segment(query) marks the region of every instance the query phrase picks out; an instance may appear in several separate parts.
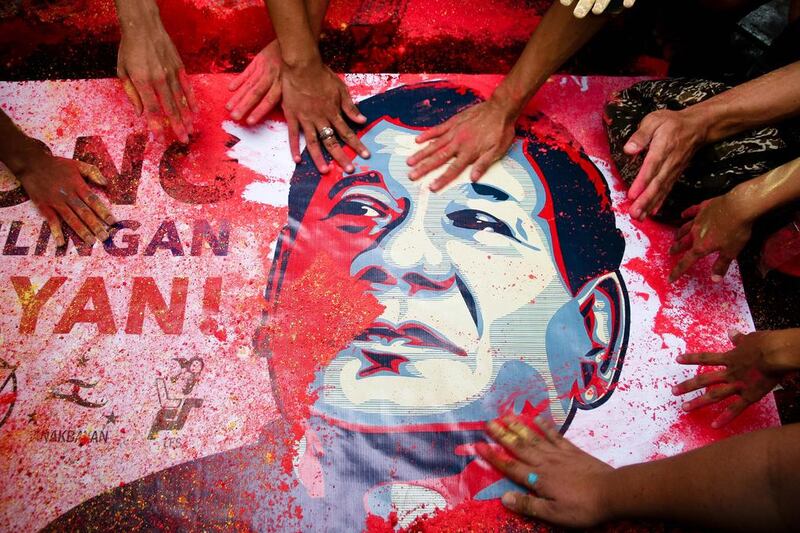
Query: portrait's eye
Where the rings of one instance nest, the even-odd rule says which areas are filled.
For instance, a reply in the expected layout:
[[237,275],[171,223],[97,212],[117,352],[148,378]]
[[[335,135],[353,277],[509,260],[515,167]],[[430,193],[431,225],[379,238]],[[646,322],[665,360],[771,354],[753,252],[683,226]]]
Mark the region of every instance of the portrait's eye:
[[362,216],[375,218],[385,216],[387,208],[380,202],[372,198],[361,196],[345,197],[334,206],[329,215],[328,218],[339,215]]
[[491,215],[482,211],[468,209],[464,209],[452,213],[448,213],[447,216],[452,222],[455,227],[471,229],[478,231],[488,231],[498,233],[509,237],[514,238],[510,229],[507,225]]
[[386,214],[381,203],[370,198],[356,197],[343,199],[331,209],[331,213],[328,217],[334,217],[337,215],[348,215],[366,217],[380,217]]

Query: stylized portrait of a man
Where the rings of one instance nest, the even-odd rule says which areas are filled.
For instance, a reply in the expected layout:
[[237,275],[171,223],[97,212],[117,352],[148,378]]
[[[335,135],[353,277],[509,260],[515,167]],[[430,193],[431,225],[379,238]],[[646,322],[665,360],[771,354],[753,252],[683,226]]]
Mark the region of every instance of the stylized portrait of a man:
[[[368,120],[358,133],[372,157],[354,160],[356,172],[319,174],[307,157],[295,170],[289,194],[289,222],[278,241],[267,290],[267,314],[256,345],[260,354],[269,357],[275,394],[286,420],[266,427],[263,442],[174,467],[89,501],[62,517],[61,525],[78,525],[98,513],[129,526],[153,520],[183,527],[231,522],[253,529],[310,528],[336,531],[362,529],[368,515],[386,517],[394,511],[402,522],[471,499],[497,499],[510,485],[475,456],[474,443],[485,441],[484,422],[508,412],[550,418],[565,432],[576,411],[594,409],[608,398],[621,371],[628,331],[628,300],[619,269],[624,249],[602,175],[566,132],[545,117],[533,118],[505,158],[493,166],[479,182],[459,181],[441,193],[431,193],[427,181],[409,181],[406,159],[419,148],[414,137],[480,100],[471,90],[437,81],[394,89],[362,101],[358,106]],[[340,269],[333,292],[357,289],[375,305],[363,328],[322,357],[283,340],[305,335],[281,308],[293,300],[318,297],[308,274],[322,263]],[[269,459],[274,451],[292,457],[292,462]],[[181,498],[186,507],[169,503]]]

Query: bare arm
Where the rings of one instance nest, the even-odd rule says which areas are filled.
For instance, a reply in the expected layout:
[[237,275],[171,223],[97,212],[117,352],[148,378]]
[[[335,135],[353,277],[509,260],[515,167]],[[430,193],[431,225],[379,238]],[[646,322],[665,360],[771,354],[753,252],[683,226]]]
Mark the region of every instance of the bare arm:
[[800,508],[796,504],[796,488],[800,480],[800,424],[759,431],[731,438],[671,458],[614,469],[578,448],[559,434],[549,422],[538,420],[539,431],[535,432],[517,416],[507,416],[489,423],[486,431],[501,447],[480,444],[475,447],[480,455],[515,482],[534,491],[529,493],[509,492],[502,499],[504,505],[513,511],[569,527],[589,527],[606,521],[628,518],[655,518],[720,528],[751,530],[791,530],[800,518]]
[[515,65],[487,101],[465,110],[441,125],[428,130],[417,138],[418,143],[433,142],[410,157],[407,163],[413,167],[408,176],[412,179],[419,179],[454,159],[446,171],[431,184],[431,190],[439,190],[473,165],[470,177],[474,181],[480,178],[490,165],[505,155],[514,138],[514,124],[527,103],[549,77],[556,70],[599,31],[608,19],[604,16],[574,17],[571,8],[555,1],[542,19]]
[[608,504],[611,517],[636,517],[659,518],[723,528],[751,530],[791,530],[800,518],[800,509],[796,504],[796,491],[800,478],[800,425],[795,425],[755,432],[731,438],[672,458],[620,468],[609,477],[609,487],[614,487],[617,497],[609,495]]

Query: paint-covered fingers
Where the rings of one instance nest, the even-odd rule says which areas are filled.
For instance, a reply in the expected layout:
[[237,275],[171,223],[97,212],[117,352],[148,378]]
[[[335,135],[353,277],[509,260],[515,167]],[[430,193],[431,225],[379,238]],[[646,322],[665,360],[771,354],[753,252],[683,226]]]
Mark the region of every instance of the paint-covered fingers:
[[[444,147],[448,146],[450,139],[449,137],[444,137],[433,140],[420,150],[411,155],[406,162],[408,166],[414,167],[418,165],[440,150]],[[418,178],[414,168],[410,173],[410,177],[414,179]]]
[[292,115],[287,113],[286,116],[287,122],[288,136],[290,151],[293,161],[298,165],[301,161],[299,135],[299,124],[296,118]]
[[138,93],[141,98],[148,127],[152,133],[157,142],[163,143],[165,139],[163,119],[161,114],[161,110],[156,93],[151,85],[146,82],[141,82],[133,81]]
[[429,154],[425,159],[419,160],[409,173],[409,178],[413,181],[418,180],[422,178],[432,171],[444,165],[455,156],[457,149],[455,143],[449,142],[444,142],[431,149]]
[[98,195],[90,191],[86,190],[80,192],[82,201],[94,212],[94,214],[108,226],[114,225],[117,221],[109,208]]
[[190,108],[189,99],[185,93],[177,74],[172,74],[168,76],[168,83],[173,99],[177,106],[179,116],[183,126],[189,136],[194,133],[193,117],[193,113]]
[[137,116],[141,116],[143,112],[143,104],[138,92],[132,81],[124,70],[120,68],[118,71],[118,76],[122,83],[125,94],[133,106]]
[[710,388],[702,395],[689,401],[683,403],[682,408],[684,411],[689,412],[721,401],[739,392],[741,387],[736,384],[722,384]]
[[587,16],[592,8],[595,0],[578,0],[573,12],[573,13],[576,18],[583,18]]
[[81,175],[97,185],[105,187],[107,185],[107,181],[98,168],[88,163],[81,161],[76,161],[77,168]]
[[474,159],[474,158],[462,152],[457,154],[455,159],[441,176],[440,176],[433,181],[430,186],[430,190],[434,192],[440,191],[450,183],[455,180],[464,172]]
[[[335,136],[324,138],[321,142],[327,151],[331,156],[346,173],[351,173],[354,171],[354,167],[350,159],[344,151]],[[319,128],[320,131],[323,128]]]
[[184,143],[188,143],[189,139],[187,131],[180,114],[178,104],[170,87],[169,80],[166,78],[157,80],[155,84],[156,89],[162,108],[177,139]]
[[253,125],[259,122],[276,107],[280,100],[281,96],[281,87],[279,83],[273,83],[266,95],[261,100],[255,108],[250,113],[247,120],[248,125]]
[[[437,138],[440,137],[452,129],[455,124],[455,119],[459,116],[456,116],[439,125],[433,127],[426,130],[416,137],[415,141],[418,145]],[[416,153],[412,158],[416,157]],[[413,165],[415,163],[408,163]]]
[[337,115],[338,116],[332,117],[332,124],[340,139],[364,159],[369,158],[370,154],[366,146],[362,143],[360,139],[347,124],[342,117]]
[[706,255],[706,254],[700,252],[695,248],[693,247],[686,252],[681,258],[671,272],[668,279],[670,283],[674,282],[687,272],[698,260]]
[[178,81],[181,87],[184,96],[192,113],[197,113],[199,109],[194,91],[188,76],[182,65],[178,72]]
[[60,204],[54,207],[54,208],[67,225],[86,243],[89,244],[93,243],[95,239],[93,234],[67,204]]
[[712,267],[712,274],[711,279],[713,283],[720,283],[725,276],[731,264],[735,258],[728,255],[726,253],[720,252]]
[[611,0],[596,0],[592,9],[592,14],[599,15],[603,13],[609,5]]
[[725,382],[727,378],[726,372],[722,370],[718,370],[701,374],[673,386],[672,391],[673,395],[681,395],[707,387],[712,385],[716,385]]
[[531,494],[525,494],[517,492],[508,492],[503,495],[501,500],[504,506],[510,510],[516,513],[531,517],[539,518],[548,521],[553,521],[553,514],[552,509],[553,505],[552,501],[544,498],[540,498]]
[[740,397],[729,404],[721,414],[712,422],[711,426],[714,428],[720,428],[725,426],[741,414],[741,413],[753,403],[742,397]]
[[40,212],[45,219],[50,229],[52,235],[57,246],[63,246],[66,242],[64,238],[61,226],[61,222],[56,211],[49,207],[40,208]]
[[[532,466],[510,455],[496,446],[481,443],[475,446],[477,453],[496,469],[520,486],[527,487],[535,491],[538,479],[530,476],[532,471]],[[504,444],[503,445],[506,449],[510,448]],[[513,453],[515,451],[508,449]]]
[[692,365],[715,366],[726,364],[727,359],[727,353],[703,352],[699,352],[697,353],[688,353],[679,355],[676,359],[679,364]]
[[[229,83],[228,90],[235,93],[251,76],[256,67],[260,62],[260,54],[257,54],[242,72],[236,75],[233,80]],[[230,112],[231,108],[226,106]]]
[[341,109],[348,118],[352,121],[359,124],[364,124],[368,119],[361,113],[352,99],[345,85],[343,83],[340,90]]
[[565,443],[568,443],[559,432],[551,420],[541,416],[537,416],[534,421],[548,442],[552,444],[561,446]]
[[105,241],[108,237],[106,227],[95,212],[83,201],[82,197],[89,195],[81,191],[79,194],[68,199],[67,204],[83,223],[99,241]]
[[311,158],[319,172],[323,174],[328,173],[328,166],[323,155],[321,148],[321,144],[316,126],[309,122],[302,122],[301,125],[306,142],[306,148]]

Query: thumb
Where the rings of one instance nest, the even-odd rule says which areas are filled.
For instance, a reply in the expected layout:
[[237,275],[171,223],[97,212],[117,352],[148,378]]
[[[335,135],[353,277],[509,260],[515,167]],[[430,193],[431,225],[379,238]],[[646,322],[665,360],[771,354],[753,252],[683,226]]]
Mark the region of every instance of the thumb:
[[734,346],[738,345],[741,340],[745,335],[745,334],[738,330],[734,328],[728,330],[728,335],[730,340],[734,345]]
[[636,155],[646,148],[650,143],[657,126],[656,127],[657,122],[647,120],[648,116],[644,118],[638,129],[629,139],[627,143],[624,145],[623,150],[627,155]]
[[727,271],[733,259],[721,253],[720,253],[717,258],[712,267],[712,274],[711,278],[714,283],[720,283],[727,272]]

